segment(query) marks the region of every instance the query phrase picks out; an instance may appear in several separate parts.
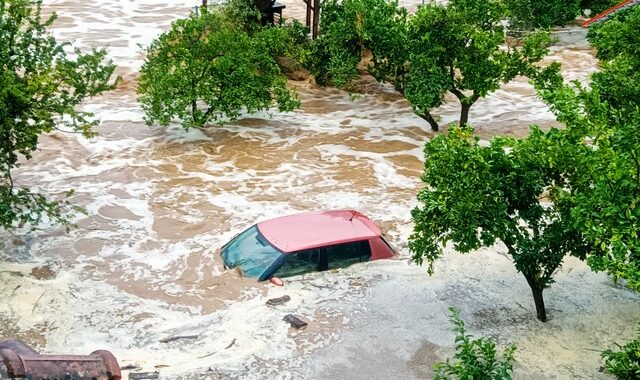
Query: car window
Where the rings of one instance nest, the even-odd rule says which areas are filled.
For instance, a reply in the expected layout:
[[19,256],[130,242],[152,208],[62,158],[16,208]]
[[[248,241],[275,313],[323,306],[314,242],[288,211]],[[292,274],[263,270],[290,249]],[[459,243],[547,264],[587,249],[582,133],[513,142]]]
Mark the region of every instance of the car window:
[[283,254],[269,243],[260,233],[255,225],[239,235],[223,248],[222,253],[222,257],[227,267],[232,268],[239,267],[244,275],[248,277],[260,277],[263,272],[277,259]]
[[371,250],[368,241],[355,242],[306,250],[287,255],[286,259],[282,266],[277,270],[276,275],[280,277],[288,277],[316,271],[321,271],[345,267],[358,262],[368,261],[371,256]]
[[282,266],[277,270],[276,275],[282,277],[288,277],[316,271],[317,269],[319,259],[320,249],[311,249],[287,255],[286,259]]
[[360,241],[327,247],[328,269],[332,269],[345,267],[355,263],[368,261],[371,256],[371,249],[368,241]]

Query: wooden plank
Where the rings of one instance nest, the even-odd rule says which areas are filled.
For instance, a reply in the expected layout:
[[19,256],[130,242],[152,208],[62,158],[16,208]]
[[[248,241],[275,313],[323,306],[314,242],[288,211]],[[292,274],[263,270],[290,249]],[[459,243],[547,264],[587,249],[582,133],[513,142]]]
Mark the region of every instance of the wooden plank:
[[267,305],[271,306],[275,306],[286,303],[287,302],[291,300],[290,296],[286,295],[284,295],[284,296],[267,300],[266,303]]
[[285,321],[291,324],[291,326],[297,329],[301,329],[306,327],[308,324],[299,318],[292,314],[288,314],[282,319]]

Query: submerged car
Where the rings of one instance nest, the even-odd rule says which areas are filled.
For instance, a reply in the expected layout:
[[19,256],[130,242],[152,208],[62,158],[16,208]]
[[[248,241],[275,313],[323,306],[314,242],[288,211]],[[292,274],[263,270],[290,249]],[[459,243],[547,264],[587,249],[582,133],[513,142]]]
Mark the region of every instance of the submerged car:
[[354,210],[334,210],[328,211],[303,213],[272,219],[258,223],[241,233],[221,248],[221,255],[225,268],[239,268],[244,276],[256,278],[260,281],[275,277],[287,277],[314,271],[323,271],[347,266],[359,262],[389,258],[397,254],[383,238],[381,231],[369,218]]

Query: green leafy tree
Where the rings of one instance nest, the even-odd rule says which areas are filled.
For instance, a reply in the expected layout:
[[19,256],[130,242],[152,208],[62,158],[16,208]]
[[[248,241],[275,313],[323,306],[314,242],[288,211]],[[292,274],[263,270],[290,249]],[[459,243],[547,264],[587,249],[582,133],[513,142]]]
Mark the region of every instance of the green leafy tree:
[[250,113],[276,106],[281,111],[290,111],[299,106],[299,102],[294,92],[287,88],[286,79],[281,73],[276,61],[277,55],[283,53],[289,33],[283,28],[259,28],[247,31],[246,20],[239,20],[229,16],[235,10],[220,6],[214,7],[210,6],[208,10],[173,23],[170,31],[163,34],[146,49],[147,58],[142,68],[138,90],[140,102],[146,114],[146,120],[149,125],[157,123],[166,127],[175,118],[180,120],[184,128],[204,126],[209,123],[236,119],[244,112]]
[[509,17],[510,27],[517,30],[527,30],[539,28],[549,28],[555,26],[563,26],[572,21],[580,14],[581,9],[580,4],[580,0],[505,0],[510,13]]
[[605,361],[605,368],[607,372],[613,375],[620,380],[634,380],[640,378],[640,323],[638,326],[636,338],[630,341],[623,346],[618,345],[619,351],[609,350],[603,351],[602,356]]
[[39,135],[61,129],[89,136],[93,135],[93,128],[98,122],[91,113],[76,110],[76,106],[88,98],[114,88],[113,75],[114,65],[105,61],[106,50],[94,50],[89,53],[83,53],[78,49],[74,49],[74,57],[70,58],[66,52],[71,44],[57,42],[48,30],[56,19],[55,14],[45,20],[41,16],[41,0],[0,0],[0,226],[7,229],[19,224],[30,224],[34,226],[46,220],[69,227],[72,214],[80,210],[66,200],[50,200],[41,194],[35,193],[15,182],[11,172],[20,165],[19,160],[21,156],[28,159],[37,147]]
[[594,16],[599,13],[613,6],[614,6],[620,2],[619,0],[580,0],[580,6],[582,10],[590,10],[590,16]]
[[590,86],[586,88],[577,83],[562,84],[558,82],[538,84],[542,98],[548,103],[560,122],[566,125],[567,147],[574,147],[572,154],[554,163],[561,172],[573,174],[566,188],[571,190],[572,214],[574,225],[594,247],[599,247],[588,256],[588,263],[595,271],[606,270],[616,279],[625,279],[629,287],[640,291],[640,206],[640,120],[640,77],[636,74],[640,67],[636,53],[640,47],[640,39],[627,35],[640,26],[640,8],[636,7],[623,16],[615,18],[590,31],[589,36],[591,42],[598,50],[597,54],[601,61],[601,71],[592,75]]
[[501,1],[452,0],[447,7],[431,4],[419,8],[409,25],[409,39],[414,49],[410,60],[411,66],[404,84],[405,95],[416,111],[427,119],[434,130],[439,129],[430,114],[430,109],[440,106],[443,101],[443,96],[447,91],[456,96],[461,104],[460,127],[467,123],[470,108],[479,99],[497,90],[501,84],[510,81],[519,75],[532,76],[539,70],[533,65],[546,55],[551,41],[549,34],[544,32],[530,34],[522,42],[521,46],[508,46],[502,22],[507,13]]
[[537,75],[540,70],[533,65],[546,55],[551,41],[549,34],[544,32],[532,33],[516,44],[508,45],[503,20],[508,13],[501,1],[453,0],[446,6],[429,3],[419,7],[415,14],[410,15],[394,1],[378,0],[348,0],[341,2],[331,0],[324,3],[320,34],[316,43],[318,54],[311,67],[321,84],[331,84],[352,89],[359,73],[357,67],[364,50],[369,50],[373,57],[368,71],[380,81],[390,83],[410,102],[416,114],[427,121],[433,130],[438,130],[440,126],[430,111],[443,104],[446,92],[456,95],[461,104],[460,125],[467,123],[470,108],[479,99],[498,89],[502,83],[508,82],[519,75]]
[[615,109],[594,89],[590,90],[577,87],[564,89],[553,95],[551,102],[558,117],[567,127],[567,133],[580,138],[577,143],[583,149],[574,149],[575,155],[557,163],[560,170],[576,173],[568,185],[571,189],[574,225],[593,246],[600,247],[589,254],[588,263],[595,271],[606,270],[616,279],[627,279],[627,286],[640,291],[640,206],[640,109],[637,105],[635,110]]
[[413,210],[414,230],[410,238],[409,246],[415,261],[420,264],[427,262],[429,273],[433,273],[433,262],[443,254],[444,247],[451,241],[455,250],[463,253],[470,252],[484,246],[492,246],[499,240],[505,245],[517,271],[523,274],[532,292],[538,319],[544,322],[547,318],[542,291],[553,283],[553,274],[560,266],[566,254],[570,254],[583,259],[593,248],[575,227],[571,216],[572,198],[566,196],[565,186],[571,174],[562,172],[554,163],[567,160],[574,152],[564,149],[564,133],[555,129],[546,133],[534,127],[527,139],[494,138],[488,146],[482,146],[470,129],[453,128],[448,135],[439,136],[425,144],[425,169],[422,177],[425,187],[418,195],[420,206]]
[[454,308],[449,308],[450,314],[450,319],[454,326],[456,349],[456,353],[453,360],[448,359],[442,363],[438,363],[434,365],[435,375],[435,380],[447,380],[451,379],[468,380],[510,380],[514,361],[514,354],[517,348],[513,345],[508,346],[501,355],[497,352],[495,344],[493,340],[484,338],[474,339],[466,333],[464,322],[460,319],[459,311]]
[[322,3],[322,16],[320,20],[320,34],[313,44],[313,54],[309,54],[310,62],[306,62],[316,77],[317,82],[322,85],[332,85],[353,90],[357,89],[356,81],[359,74],[357,67],[365,50],[370,50],[373,54],[369,70],[373,75],[402,70],[398,65],[403,65],[407,60],[410,51],[406,45],[407,19],[408,13],[405,8],[399,7],[397,1],[375,0],[327,0]]
[[600,61],[601,70],[592,75],[592,83],[604,101],[608,102],[610,106],[616,109],[626,108],[631,110],[640,104],[640,60],[637,55],[640,50],[640,36],[638,32],[640,28],[640,7],[636,6],[619,13],[606,21],[590,26],[588,34],[589,43],[596,49],[596,56]]

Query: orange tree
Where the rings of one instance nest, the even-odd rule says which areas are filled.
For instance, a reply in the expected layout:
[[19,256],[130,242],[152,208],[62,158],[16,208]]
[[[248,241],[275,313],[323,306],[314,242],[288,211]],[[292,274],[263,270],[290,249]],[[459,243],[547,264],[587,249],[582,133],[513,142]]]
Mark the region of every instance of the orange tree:
[[416,13],[411,15],[395,1],[379,0],[327,0],[324,4],[319,37],[314,43],[315,49],[308,63],[321,84],[354,89],[358,73],[357,66],[364,51],[369,50],[373,58],[368,71],[379,81],[389,83],[410,102],[416,114],[428,122],[433,130],[438,130],[440,125],[430,112],[444,103],[444,94],[451,93],[460,101],[460,126],[468,121],[470,107],[479,99],[497,90],[501,84],[510,81],[519,75],[532,76],[540,70],[534,66],[547,54],[551,40],[547,32],[532,33],[517,44],[509,46],[503,21],[509,14],[501,1],[452,0],[446,6],[429,3],[418,7]]
[[432,273],[434,261],[443,253],[443,246],[450,242],[457,251],[466,252],[501,241],[506,247],[518,271],[523,274],[532,291],[539,320],[546,320],[542,291],[553,283],[553,274],[568,254],[585,260],[593,270],[609,272],[615,280],[623,279],[630,288],[640,291],[640,153],[640,106],[637,52],[640,41],[634,31],[640,29],[640,8],[635,8],[589,32],[589,38],[601,60],[601,70],[593,75],[588,88],[577,83],[563,83],[555,64],[534,79],[541,98],[546,101],[564,128],[544,132],[534,126],[530,135],[522,140],[494,138],[488,146],[481,146],[468,129],[454,129],[446,136],[438,136],[425,145],[425,170],[422,178],[426,186],[419,194],[420,205],[413,212],[415,227],[410,239],[410,248],[417,263],[427,262]]
[[576,175],[569,184],[575,206],[572,212],[576,226],[592,244],[600,247],[600,252],[589,256],[588,263],[595,270],[606,270],[616,279],[625,279],[629,287],[640,291],[640,192],[640,73],[640,63],[637,58],[640,50],[640,39],[637,34],[640,27],[640,7],[635,7],[589,31],[588,40],[597,50],[597,56],[600,60],[600,71],[592,75],[589,87],[583,87],[579,83],[560,85],[549,83],[539,84],[541,97],[549,104],[559,120],[566,125],[566,134],[586,149],[576,150],[570,161],[557,163],[565,166],[564,171],[574,170]]
[[[12,175],[13,170],[19,166],[19,156],[29,159],[37,148],[39,136],[59,129],[80,133],[86,136],[94,135],[92,129],[98,122],[91,113],[77,110],[76,106],[88,98],[113,88],[115,83],[111,80],[115,66],[106,60],[106,50],[95,50],[84,54],[78,49],[70,49],[70,43],[58,43],[48,29],[56,19],[55,14],[45,19],[41,18],[41,0],[0,0],[0,227],[9,228],[18,224],[30,224],[34,226],[46,220],[70,227],[70,218],[73,213],[81,210],[65,200],[52,200],[16,183]],[[74,58],[67,56],[66,50],[74,50]]]
[[572,173],[564,173],[556,163],[565,161],[582,148],[575,144],[565,150],[565,134],[556,129],[546,133],[533,126],[530,137],[520,140],[509,138],[494,138],[488,146],[481,145],[470,129],[452,128],[447,135],[438,136],[425,144],[425,167],[422,179],[425,185],[418,195],[420,205],[413,210],[414,229],[409,244],[415,262],[428,264],[428,272],[432,273],[435,260],[442,255],[446,244],[452,243],[455,250],[463,253],[470,252],[484,246],[491,246],[499,241],[503,243],[518,272],[522,273],[531,289],[538,319],[545,322],[547,318],[542,291],[553,283],[553,276],[567,254],[581,259],[598,247],[591,245],[576,227],[571,212],[573,207],[572,198],[566,196],[565,186]]
[[146,49],[146,60],[141,70],[138,93],[148,124],[168,125],[177,118],[186,130],[191,127],[202,127],[213,122],[220,123],[238,118],[244,112],[250,113],[275,107],[282,111],[289,111],[299,106],[296,94],[286,86],[286,78],[282,75],[277,63],[277,56],[283,53],[289,37],[288,31],[282,28],[269,28],[249,27],[247,20],[251,17],[243,10],[227,6],[211,6],[198,14],[192,13],[189,18],[179,20],[173,23],[170,31],[164,33]]
[[580,0],[506,0],[506,4],[509,10],[509,19],[511,28],[521,30],[540,28],[549,28],[555,26],[563,26],[572,21],[580,14],[581,9],[580,4]]

